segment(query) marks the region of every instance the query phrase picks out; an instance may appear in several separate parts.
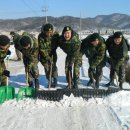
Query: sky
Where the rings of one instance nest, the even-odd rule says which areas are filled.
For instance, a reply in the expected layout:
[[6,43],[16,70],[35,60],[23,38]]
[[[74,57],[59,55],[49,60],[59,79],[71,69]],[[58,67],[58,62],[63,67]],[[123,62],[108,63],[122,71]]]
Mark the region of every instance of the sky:
[[[98,15],[106,15],[114,13],[120,13],[130,15],[130,0],[1,0],[0,3],[0,19],[13,19],[29,17],[40,16],[51,16],[55,17],[66,16],[82,17],[83,18],[90,17],[94,17]],[[46,6],[48,11],[46,13],[41,10],[44,10],[45,8]]]

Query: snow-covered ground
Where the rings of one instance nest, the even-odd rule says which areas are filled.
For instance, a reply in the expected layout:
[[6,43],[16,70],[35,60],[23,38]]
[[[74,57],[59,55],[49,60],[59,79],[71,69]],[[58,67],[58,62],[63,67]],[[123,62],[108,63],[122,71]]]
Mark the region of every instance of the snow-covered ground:
[[[112,94],[107,97],[103,98],[92,98],[87,101],[81,98],[77,98],[72,95],[69,97],[65,96],[61,101],[57,102],[41,100],[25,99],[18,102],[14,100],[7,101],[0,106],[0,130],[130,130],[130,91],[122,91]],[[9,69],[11,72],[11,76],[9,81],[9,85],[16,87],[17,90],[22,87],[26,86],[25,81],[25,76],[24,67],[22,61],[21,62],[9,60]],[[58,63],[57,61],[58,69],[58,75],[59,73],[58,82],[59,86],[63,88],[66,84],[66,80],[64,70],[65,55],[59,48],[57,52],[58,54]],[[88,65],[86,57],[84,55],[83,60],[83,64],[80,71],[80,86],[85,88],[87,83],[89,79],[87,73]],[[45,76],[44,69],[39,62],[40,77],[39,78],[40,82],[40,86],[42,89],[46,89],[47,83]],[[109,69],[106,67],[104,67],[103,71],[103,76],[102,80],[100,84],[100,88],[108,89],[101,86],[109,81]],[[13,46],[11,48],[12,54],[10,58],[16,58]],[[130,88],[130,84],[124,83],[124,88]],[[130,39],[130,35],[126,37]]]

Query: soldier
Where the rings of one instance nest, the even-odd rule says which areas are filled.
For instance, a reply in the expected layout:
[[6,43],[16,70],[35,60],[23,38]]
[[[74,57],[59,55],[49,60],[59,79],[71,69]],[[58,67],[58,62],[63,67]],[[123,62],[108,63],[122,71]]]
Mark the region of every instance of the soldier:
[[[102,75],[102,69],[105,65],[106,48],[105,41],[98,33],[94,33],[90,35],[85,38],[82,42],[81,50],[82,54],[85,54],[88,59],[89,63],[89,65],[88,74],[90,79],[88,83],[87,82],[87,86],[91,86],[93,84],[95,88],[99,88],[99,81]],[[96,82],[94,84],[94,80],[95,78]]]
[[[19,34],[14,32],[15,31],[11,31],[10,34],[13,38],[13,42],[14,46],[16,45],[20,38],[20,35]],[[15,46],[15,51],[17,56],[17,60],[20,61],[22,58],[21,52],[17,49],[16,48]]]
[[7,36],[3,35],[0,35],[0,79],[1,85],[0,86],[5,86],[7,81],[6,75],[7,76],[9,76],[9,71],[6,70],[6,68],[4,60],[6,56],[11,54],[11,52],[9,50],[10,44],[10,40]]
[[127,41],[124,37],[122,33],[123,32],[116,32],[106,40],[107,49],[110,57],[110,67],[111,65],[110,72],[110,81],[107,85],[106,83],[106,86],[110,86],[115,85],[114,82],[114,75],[117,74],[119,78],[119,86],[121,90],[122,88],[125,76],[125,67],[128,60],[128,46]]
[[[65,67],[66,79],[68,83],[67,89],[68,88],[78,88],[78,83],[79,79],[80,69],[82,62],[82,57],[80,52],[81,42],[79,39],[78,34],[72,30],[72,28],[68,26],[65,26],[62,32],[62,34],[59,39],[59,47],[67,54],[65,63]],[[72,77],[72,65],[73,67],[73,80]]]
[[[49,83],[52,82],[51,85],[51,87],[56,87],[57,85],[57,79],[58,75],[56,63],[57,61],[57,55],[56,50],[58,46],[58,39],[59,35],[58,33],[54,33],[54,28],[52,24],[48,23],[42,26],[42,30],[38,37],[39,48],[40,60],[41,63],[44,67],[45,72],[46,76],[47,80],[48,78]],[[51,65],[52,67],[52,74],[51,71]],[[51,75],[51,80],[50,78]]]
[[29,87],[33,87],[33,78],[35,83],[35,88],[38,89],[39,89],[39,83],[38,79],[39,75],[38,64],[38,49],[39,51],[38,43],[35,37],[32,37],[32,34],[31,37],[28,33],[28,35],[25,35],[20,38],[19,42],[20,43],[15,45],[18,50],[23,54],[23,61],[25,68],[26,76],[28,77],[27,81],[28,80]]

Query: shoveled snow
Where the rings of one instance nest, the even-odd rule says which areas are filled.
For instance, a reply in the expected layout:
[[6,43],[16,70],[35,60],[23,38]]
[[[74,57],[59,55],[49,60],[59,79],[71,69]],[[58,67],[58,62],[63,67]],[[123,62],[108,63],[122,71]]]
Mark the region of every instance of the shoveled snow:
[[120,91],[120,92],[112,94],[104,99],[100,98],[93,98],[88,100],[88,101],[81,98],[82,97],[77,98],[72,95],[70,97],[64,96],[62,100],[58,102],[41,100],[37,99],[36,100],[32,99],[26,99],[18,101],[14,100],[7,101],[0,106],[0,113],[1,111],[0,118],[0,129],[3,130],[43,130],[41,129],[48,130],[54,130],[52,129],[61,130],[120,130],[128,128],[130,128],[130,92],[124,91]]

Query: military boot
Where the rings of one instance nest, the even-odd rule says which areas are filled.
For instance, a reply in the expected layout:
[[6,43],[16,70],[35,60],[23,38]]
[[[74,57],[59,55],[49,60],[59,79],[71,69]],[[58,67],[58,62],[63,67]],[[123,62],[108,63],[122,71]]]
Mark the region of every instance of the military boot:
[[121,81],[119,84],[119,87],[122,91],[123,87],[123,83]]
[[93,84],[93,80],[91,79],[90,79],[87,84],[87,86],[91,86]]
[[40,88],[39,85],[39,80],[37,79],[35,79],[35,89],[39,89]]
[[77,81],[74,81],[73,89],[74,87],[74,89],[78,89],[78,80],[76,80]]
[[33,85],[33,81],[29,81],[29,83],[28,81],[29,87],[35,87]]
[[1,82],[1,85],[0,86],[6,86],[6,82]]
[[54,78],[53,81],[52,86],[54,89],[57,85],[57,78]]
[[99,80],[96,80],[95,84],[95,88],[99,88]]
[[111,80],[110,82],[106,84],[106,87],[113,86],[115,86],[114,81],[115,80]]

